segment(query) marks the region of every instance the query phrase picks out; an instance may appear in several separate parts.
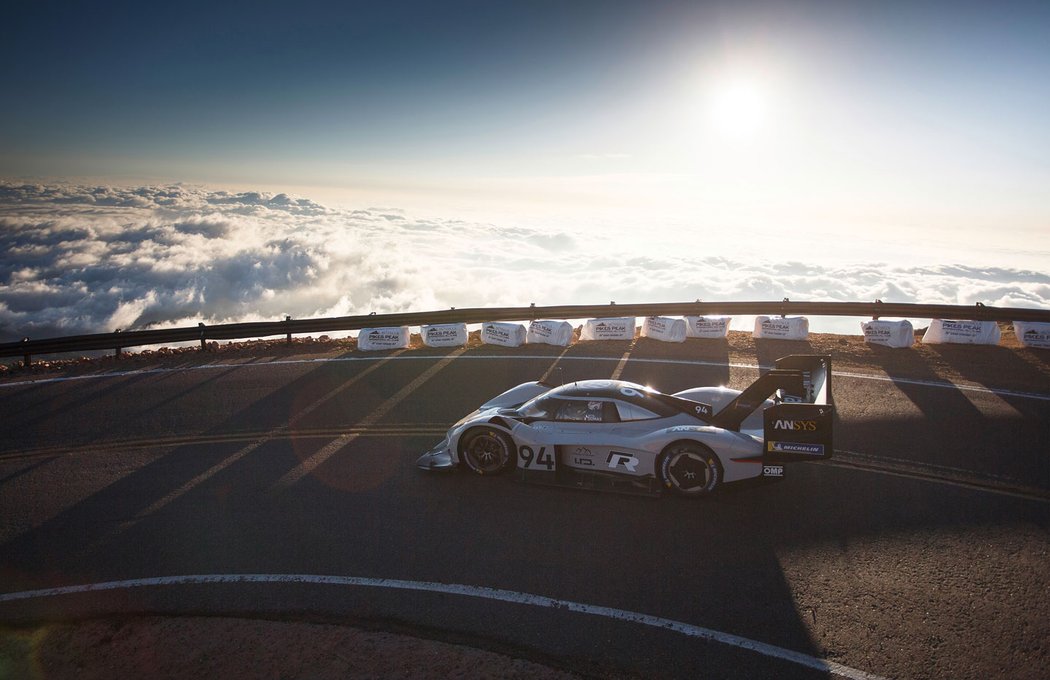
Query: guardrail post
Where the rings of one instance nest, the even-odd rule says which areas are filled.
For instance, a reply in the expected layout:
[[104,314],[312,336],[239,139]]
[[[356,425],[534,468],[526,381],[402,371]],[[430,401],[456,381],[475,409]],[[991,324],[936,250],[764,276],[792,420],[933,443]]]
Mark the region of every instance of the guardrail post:
[[206,351],[205,329],[205,325],[202,321],[198,324],[200,331],[200,339],[201,351]]
[[289,324],[289,328],[286,337],[286,342],[288,345],[292,345],[292,334],[290,328],[290,323],[292,319],[291,315],[286,315],[285,322]]
[[[121,356],[122,352],[122,347],[116,347],[114,351],[114,356],[115,358],[119,358]],[[121,331],[121,329],[117,329],[116,328],[115,333],[119,334]]]
[[[24,355],[24,368],[29,368],[31,365],[31,356],[27,351]],[[22,343],[29,343],[29,338],[27,337],[22,338]]]
[[[881,300],[882,299],[877,299],[873,302],[877,307],[882,304],[883,304]],[[876,321],[880,319],[880,315],[876,314],[873,314],[872,319]]]

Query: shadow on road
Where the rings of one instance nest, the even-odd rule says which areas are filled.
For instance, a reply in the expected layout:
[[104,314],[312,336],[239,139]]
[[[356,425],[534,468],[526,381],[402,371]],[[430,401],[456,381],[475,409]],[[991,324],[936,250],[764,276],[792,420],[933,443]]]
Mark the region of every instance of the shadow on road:
[[[932,345],[930,347],[943,362],[950,366],[966,379],[991,389],[1008,390],[1011,386],[1003,381],[1002,375],[1020,375],[1031,374],[1036,368],[1017,355],[1016,351],[998,346]],[[1004,391],[998,395],[1026,417],[1044,417],[1046,412],[1042,402],[1010,394]],[[1046,381],[1044,393],[1050,394],[1050,377]],[[988,368],[994,366],[994,371]]]
[[786,340],[761,338],[754,340],[756,359],[758,364],[765,369],[773,367],[777,359],[796,354],[812,354],[817,353],[810,342],[805,340]]
[[[274,485],[284,474],[337,437],[262,437],[256,442],[187,445],[173,449],[0,547],[0,573],[7,591],[122,578],[199,573],[294,573],[351,575],[465,584],[511,590],[655,615],[731,633],[819,657],[844,653],[813,638],[781,564],[780,555],[818,544],[846,546],[859,537],[1022,521],[1047,529],[1044,509],[1015,499],[981,497],[975,502],[961,490],[941,494],[910,480],[869,477],[860,485],[812,483],[825,468],[807,465],[809,482],[731,489],[705,502],[630,497],[526,486],[509,478],[486,479],[467,474],[428,475],[415,470],[414,461],[436,438],[390,432],[347,440],[344,450],[290,488],[275,492]],[[311,368],[236,412],[210,431],[217,435],[235,431],[276,432],[293,420],[304,428],[350,428],[428,368],[428,361],[393,361],[362,377],[373,362],[332,363]],[[589,656],[614,654],[632,661],[642,673],[662,669],[670,676],[694,676],[710,646],[677,644],[665,651],[572,647],[572,629],[544,630],[542,616],[533,630],[522,620],[492,637]],[[326,590],[324,598],[308,602],[260,597],[259,608],[357,618],[389,618],[430,629],[449,625],[448,602],[428,600],[429,606],[388,611],[377,603]],[[437,382],[399,406],[402,421],[421,422],[462,400],[456,389],[477,390],[492,379],[492,361],[454,362],[437,376],[456,397],[437,404]],[[982,428],[990,424],[964,396],[952,390],[919,390],[903,381],[897,386],[931,419],[948,404]],[[864,423],[862,437],[892,442],[892,437],[920,437],[929,421]],[[760,363],[768,364],[781,355],[811,351],[807,343],[760,341],[756,346]],[[135,612],[154,606],[151,593],[145,589],[110,599],[112,607]],[[200,393],[230,387],[220,376],[160,403],[189,405]],[[467,635],[483,625],[489,615],[480,605],[455,626]],[[526,376],[555,359],[515,368]],[[716,357],[729,350],[704,343],[702,351]],[[714,675],[733,674],[734,668],[715,665]],[[500,378],[515,385],[520,376],[509,372]],[[948,433],[934,429],[933,440]]]

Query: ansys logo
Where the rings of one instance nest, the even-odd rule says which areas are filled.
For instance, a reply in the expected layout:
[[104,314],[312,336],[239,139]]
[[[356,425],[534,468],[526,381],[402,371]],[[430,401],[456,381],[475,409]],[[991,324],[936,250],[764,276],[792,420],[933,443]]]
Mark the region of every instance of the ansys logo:
[[791,420],[777,419],[773,425],[773,429],[777,430],[800,431],[817,431],[817,423],[813,420]]

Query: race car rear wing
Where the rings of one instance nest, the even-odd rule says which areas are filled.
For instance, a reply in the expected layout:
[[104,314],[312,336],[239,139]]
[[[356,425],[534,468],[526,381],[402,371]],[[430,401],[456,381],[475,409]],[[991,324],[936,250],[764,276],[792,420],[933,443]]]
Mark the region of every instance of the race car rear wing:
[[769,397],[775,402],[763,411],[764,457],[765,462],[785,462],[797,460],[814,460],[830,458],[833,452],[832,432],[834,411],[831,389],[831,356],[809,355],[792,355],[777,360],[773,369],[766,372],[715,415],[711,424],[727,429],[739,431],[741,423],[754,411],[766,404]]

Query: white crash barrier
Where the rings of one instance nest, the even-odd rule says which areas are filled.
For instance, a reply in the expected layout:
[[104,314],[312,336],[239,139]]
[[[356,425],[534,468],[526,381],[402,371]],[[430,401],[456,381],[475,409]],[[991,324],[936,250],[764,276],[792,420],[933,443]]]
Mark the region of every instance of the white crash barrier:
[[531,322],[527,331],[526,342],[530,344],[540,343],[561,346],[569,346],[573,336],[573,326],[567,321],[535,320]]
[[410,339],[410,331],[408,326],[388,327],[361,330],[357,338],[358,349],[367,351],[408,348]]
[[914,330],[912,324],[907,320],[891,321],[881,320],[864,321],[860,324],[866,343],[881,345],[894,348],[904,348],[911,347],[914,343]]
[[522,345],[526,340],[527,332],[525,326],[521,324],[498,322],[483,323],[481,334],[481,339],[483,343],[512,347],[517,347]]
[[756,316],[753,337],[757,339],[770,338],[792,340],[804,340],[808,339],[809,326],[808,319],[804,317],[780,317]]
[[634,340],[636,317],[620,317],[618,318],[602,318],[586,320],[582,328],[580,341],[608,340]]
[[983,344],[994,345],[999,343],[1001,332],[997,323],[993,321],[949,320],[933,319],[922,339],[923,344]]
[[680,343],[685,341],[687,331],[685,320],[680,318],[658,317],[647,317],[643,323],[641,333],[641,337],[647,337],[666,342],[673,342]]
[[421,327],[422,342],[429,347],[445,347],[464,346],[468,340],[468,331],[465,323],[454,323],[452,324],[443,324],[425,325]]
[[1013,326],[1014,332],[1021,344],[1026,347],[1045,348],[1050,348],[1050,323],[1030,322],[1026,322],[1014,321]]
[[714,339],[721,339],[727,337],[728,330],[731,317],[711,316],[684,316],[687,328],[687,337]]

